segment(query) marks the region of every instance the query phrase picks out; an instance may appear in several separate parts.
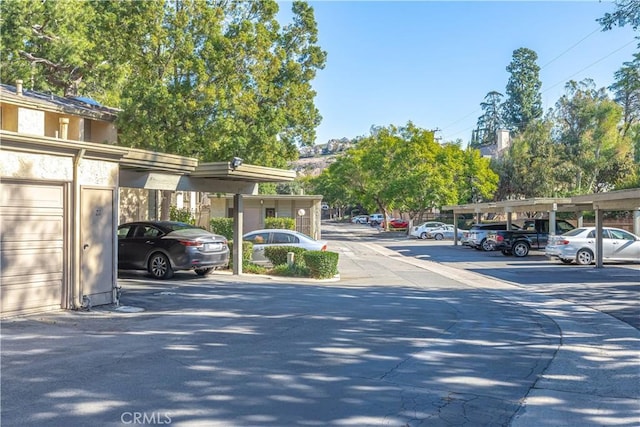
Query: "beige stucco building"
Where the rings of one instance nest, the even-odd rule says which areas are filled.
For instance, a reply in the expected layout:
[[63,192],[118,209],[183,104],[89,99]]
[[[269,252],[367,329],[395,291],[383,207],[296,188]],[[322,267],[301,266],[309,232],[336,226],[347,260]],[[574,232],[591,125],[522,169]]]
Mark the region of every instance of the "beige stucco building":
[[[115,122],[118,110],[76,100],[24,90],[20,82],[14,86],[0,85],[0,309],[3,316],[59,309],[79,309],[102,304],[117,303],[118,295],[117,268],[117,225],[121,220],[135,216],[150,218],[150,200],[156,206],[158,192],[222,194],[238,208],[233,211],[235,236],[243,235],[245,196],[249,197],[248,208],[252,206],[259,182],[289,182],[297,176],[293,171],[227,162],[199,163],[197,159],[118,146]],[[234,245],[234,274],[241,274],[241,245]]]

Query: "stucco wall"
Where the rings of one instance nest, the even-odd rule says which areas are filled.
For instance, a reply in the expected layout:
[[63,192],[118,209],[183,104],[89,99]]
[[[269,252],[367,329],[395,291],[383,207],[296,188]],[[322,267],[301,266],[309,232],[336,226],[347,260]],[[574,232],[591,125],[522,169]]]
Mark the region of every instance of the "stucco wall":
[[73,177],[73,162],[71,157],[62,157],[43,154],[21,153],[9,151],[0,151],[0,176],[7,177],[25,179],[50,180],[55,181],[72,181]]

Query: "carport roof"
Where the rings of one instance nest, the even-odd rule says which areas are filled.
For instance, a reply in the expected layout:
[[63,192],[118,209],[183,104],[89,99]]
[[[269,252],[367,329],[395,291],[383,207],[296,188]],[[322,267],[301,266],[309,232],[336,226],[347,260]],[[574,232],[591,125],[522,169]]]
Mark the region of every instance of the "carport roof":
[[640,209],[640,188],[622,190],[563,198],[536,198],[471,204],[442,206],[441,210],[452,211],[459,213],[491,213],[533,211],[541,212],[554,210],[561,211],[589,211],[598,209],[603,210],[633,210]]
[[129,149],[128,153],[120,160],[121,168],[134,170],[140,172],[162,172],[177,175],[183,175],[192,178],[202,178],[255,183],[266,182],[281,182],[294,180],[296,176],[296,171],[246,164],[242,164],[236,168],[232,167],[231,162],[219,162],[199,163],[198,159],[176,155],[137,149]]

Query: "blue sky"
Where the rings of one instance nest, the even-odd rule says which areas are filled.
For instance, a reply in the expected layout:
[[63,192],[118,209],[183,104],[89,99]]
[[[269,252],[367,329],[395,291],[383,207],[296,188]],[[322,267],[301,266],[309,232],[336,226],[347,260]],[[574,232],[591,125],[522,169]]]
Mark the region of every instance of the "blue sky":
[[[521,47],[532,49],[538,54],[544,109],[551,108],[564,92],[565,82],[592,78],[598,87],[608,87],[614,80],[613,74],[637,51],[638,41],[630,26],[602,32],[596,19],[615,9],[610,1],[495,1],[446,1],[312,1],[319,32],[319,44],[328,55],[325,69],[319,71],[313,85],[317,92],[316,105],[324,119],[317,129],[317,143],[326,143],[328,139],[369,135],[371,126],[403,125],[410,121],[424,129],[440,129],[436,135],[446,142],[460,139],[466,145],[481,113],[480,104],[488,92],[495,90],[504,94],[509,75],[505,69],[512,59],[513,51]],[[290,2],[279,2],[283,19],[290,15]]]

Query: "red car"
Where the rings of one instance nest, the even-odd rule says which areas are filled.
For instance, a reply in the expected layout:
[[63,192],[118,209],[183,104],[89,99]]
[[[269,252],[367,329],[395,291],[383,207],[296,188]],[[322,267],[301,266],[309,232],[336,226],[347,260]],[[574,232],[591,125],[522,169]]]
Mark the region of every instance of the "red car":
[[[409,222],[401,219],[391,219],[389,222],[389,228],[394,229],[404,229],[408,228],[409,224]],[[385,223],[383,222],[381,226],[384,228],[385,227]]]

